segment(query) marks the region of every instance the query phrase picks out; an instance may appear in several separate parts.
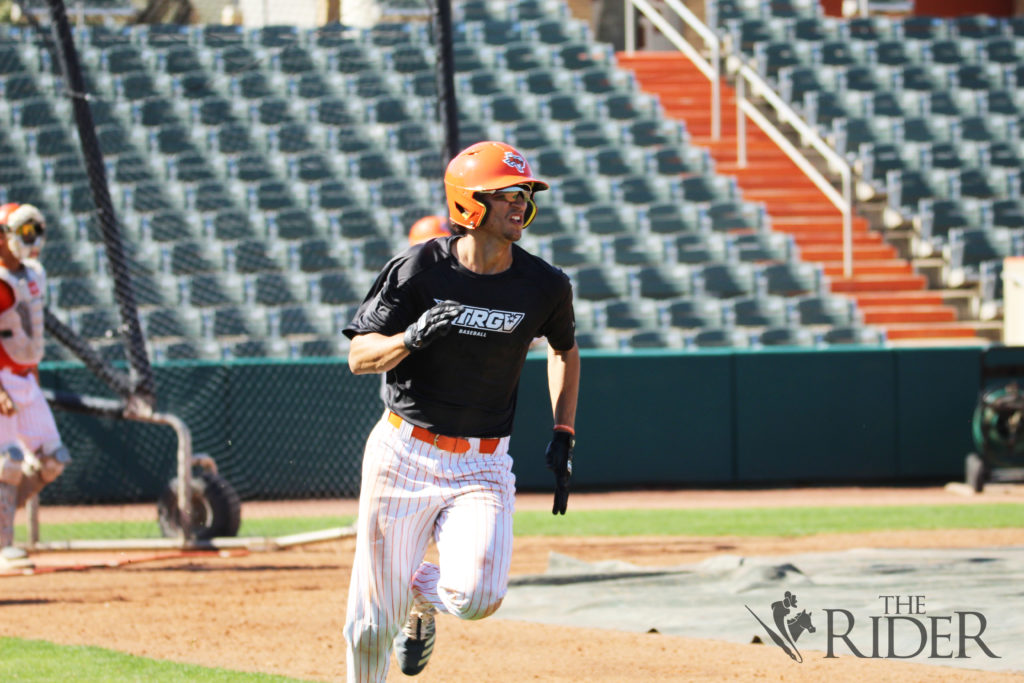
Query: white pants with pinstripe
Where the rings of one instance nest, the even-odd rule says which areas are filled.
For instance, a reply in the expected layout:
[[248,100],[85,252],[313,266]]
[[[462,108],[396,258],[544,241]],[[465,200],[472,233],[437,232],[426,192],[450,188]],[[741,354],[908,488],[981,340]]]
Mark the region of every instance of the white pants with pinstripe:
[[[506,594],[512,546],[512,521],[515,488],[506,436],[492,455],[479,453],[477,440],[469,439],[473,447],[463,454],[449,453],[410,436],[411,425],[392,426],[384,415],[368,437],[363,459],[357,538],[344,631],[349,683],[386,680],[393,640],[415,601],[432,604],[438,611],[466,619],[480,619],[493,614]],[[432,537],[436,543],[439,560],[437,565],[422,560]]]
[[[16,410],[11,416],[0,416],[0,447],[16,443],[27,452],[41,451],[47,454],[55,452],[62,444],[52,412],[33,374],[22,376],[3,368],[0,372],[0,382],[15,404]],[[15,518],[17,506],[17,486],[0,482],[0,548],[13,544]]]

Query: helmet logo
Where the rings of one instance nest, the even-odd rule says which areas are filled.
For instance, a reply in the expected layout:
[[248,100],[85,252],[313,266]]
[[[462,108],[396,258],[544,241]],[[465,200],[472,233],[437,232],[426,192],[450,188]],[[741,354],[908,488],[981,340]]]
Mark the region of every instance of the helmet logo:
[[518,154],[506,151],[504,155],[503,162],[520,173],[525,173],[526,167],[526,162],[525,158]]

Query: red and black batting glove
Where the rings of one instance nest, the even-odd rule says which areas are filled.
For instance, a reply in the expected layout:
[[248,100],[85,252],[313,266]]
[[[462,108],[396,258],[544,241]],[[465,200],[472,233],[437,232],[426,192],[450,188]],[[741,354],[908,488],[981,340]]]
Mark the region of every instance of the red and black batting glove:
[[555,474],[555,491],[552,511],[553,515],[566,514],[569,491],[569,480],[572,474],[573,454],[575,439],[574,435],[569,432],[561,430],[555,430],[545,452],[546,466]]
[[449,300],[439,303],[424,312],[417,321],[407,327],[403,339],[404,344],[409,351],[416,351],[425,347],[440,337],[446,335],[450,332],[454,322],[464,310],[464,306],[457,302]]

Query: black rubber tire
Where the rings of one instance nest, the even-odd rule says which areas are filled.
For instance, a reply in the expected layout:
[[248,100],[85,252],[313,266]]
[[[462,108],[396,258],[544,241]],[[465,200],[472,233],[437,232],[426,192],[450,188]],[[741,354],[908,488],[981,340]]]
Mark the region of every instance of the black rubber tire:
[[[232,537],[237,535],[240,524],[241,501],[236,491],[226,479],[212,472],[204,471],[191,478],[191,536],[196,540],[207,540],[217,537]],[[158,501],[158,523],[164,537],[176,537],[180,535],[181,525],[178,503],[178,480],[175,476],[170,482]]]
[[988,467],[984,460],[976,453],[971,453],[967,455],[965,463],[965,474],[966,482],[974,492],[979,493],[983,491],[986,480],[988,476]]

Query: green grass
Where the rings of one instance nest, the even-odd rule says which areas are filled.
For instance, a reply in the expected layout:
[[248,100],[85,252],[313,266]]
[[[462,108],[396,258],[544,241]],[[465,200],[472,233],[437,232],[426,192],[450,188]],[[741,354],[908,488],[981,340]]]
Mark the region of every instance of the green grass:
[[149,682],[212,683],[280,683],[299,681],[300,679],[264,674],[246,673],[132,656],[97,647],[56,645],[43,641],[14,638],[0,638],[0,680],[7,681],[50,683],[54,681],[74,681],[78,683]]
[[[822,533],[844,533],[885,530],[1024,527],[1024,504],[1008,503],[912,506],[739,508],[735,509],[573,510],[571,496],[569,511],[566,517],[556,517],[545,511],[520,511],[515,514],[515,533],[526,536],[618,536],[641,535],[739,536],[797,536]],[[160,535],[154,522],[98,522],[43,525],[43,540],[122,538],[146,538]],[[244,519],[239,536],[272,537],[349,525],[355,520],[352,516]]]
[[839,507],[798,507],[774,508],[629,510],[573,511],[571,495],[567,517],[556,517],[545,511],[524,511],[515,513],[515,532],[519,535],[586,536],[673,535],[708,536],[798,536],[823,533],[843,533],[888,530],[924,530],[931,529],[1024,527],[1024,504],[1007,503],[959,505]]
[[[573,510],[571,497],[569,515],[556,517],[545,511],[520,511],[515,515],[515,533],[522,536],[629,536],[633,535],[748,536],[796,536],[824,533],[842,533],[884,530],[903,530],[1024,527],[1024,504],[1003,503],[991,504],[914,506],[826,507],[654,510]],[[254,683],[299,681],[293,678],[231,671],[136,657],[96,647],[54,645],[43,641],[0,638],[0,681],[38,681],[73,680],[77,682],[189,682],[193,681]],[[143,537],[157,535],[155,522],[107,523],[44,525],[45,539]],[[348,525],[354,520],[349,516],[313,518],[281,518],[243,521],[240,536],[274,536]]]
[[[160,531],[155,519],[156,514],[154,508],[154,521],[98,522],[78,522],[54,524],[47,524],[44,517],[41,526],[41,540],[48,542],[71,540],[115,539],[126,538],[160,538]],[[354,516],[266,518],[246,520],[243,512],[243,519],[238,535],[244,537],[275,537],[350,525],[355,520]],[[16,530],[16,540],[24,542],[26,530],[20,525]]]

